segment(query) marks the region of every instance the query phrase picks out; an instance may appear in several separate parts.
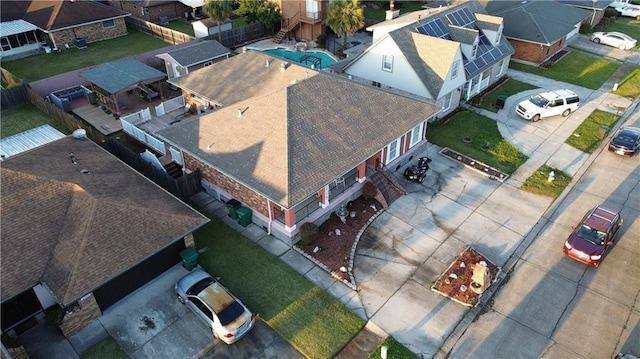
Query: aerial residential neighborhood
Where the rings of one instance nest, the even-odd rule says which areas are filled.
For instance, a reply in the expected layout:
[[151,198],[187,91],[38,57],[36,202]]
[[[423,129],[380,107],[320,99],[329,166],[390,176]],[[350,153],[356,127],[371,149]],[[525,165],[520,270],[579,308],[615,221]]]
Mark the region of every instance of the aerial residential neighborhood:
[[1,80],[0,147],[0,275],[2,358],[534,358],[640,358],[640,162],[640,3],[633,0],[453,0],[449,1],[279,0],[15,0],[0,4]]

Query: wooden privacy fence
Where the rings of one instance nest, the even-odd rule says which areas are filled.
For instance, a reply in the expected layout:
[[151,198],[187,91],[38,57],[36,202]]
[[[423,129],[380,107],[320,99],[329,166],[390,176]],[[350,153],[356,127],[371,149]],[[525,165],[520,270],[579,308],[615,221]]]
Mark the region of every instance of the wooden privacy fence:
[[127,26],[155,37],[161,39],[166,42],[175,45],[189,42],[195,39],[195,38],[187,34],[177,31],[131,16],[125,18]]
[[180,199],[185,200],[198,193],[202,190],[200,170],[196,170],[190,173],[186,173],[181,177],[176,179],[168,175],[164,170],[157,168],[150,163],[142,159],[140,155],[113,139],[111,139],[101,145],[102,147],[154,182]]
[[4,110],[12,107],[29,103],[29,98],[25,89],[24,84],[19,86],[6,89],[3,88],[0,93],[0,99],[1,109]]

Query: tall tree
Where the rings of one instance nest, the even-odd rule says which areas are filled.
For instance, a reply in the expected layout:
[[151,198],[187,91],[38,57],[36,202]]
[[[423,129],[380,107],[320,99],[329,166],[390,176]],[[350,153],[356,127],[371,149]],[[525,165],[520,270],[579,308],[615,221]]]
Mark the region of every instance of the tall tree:
[[218,29],[218,34],[219,42],[221,42],[221,30],[220,26],[222,22],[226,20],[232,15],[233,11],[232,7],[233,3],[233,0],[207,0],[204,5],[202,11],[207,15],[213,20],[216,21]]
[[282,15],[280,9],[276,3],[271,1],[264,1],[258,10],[258,20],[269,32],[273,32],[275,26],[280,24],[282,19]]
[[248,24],[259,22],[258,15],[259,10],[263,3],[263,1],[251,0],[236,0],[237,5],[238,3],[238,8],[235,12],[235,14],[244,18]]
[[347,36],[354,33],[365,26],[365,20],[363,10],[358,0],[334,0],[329,3],[327,18],[327,24],[334,32],[342,37],[342,50],[346,49],[347,40]]

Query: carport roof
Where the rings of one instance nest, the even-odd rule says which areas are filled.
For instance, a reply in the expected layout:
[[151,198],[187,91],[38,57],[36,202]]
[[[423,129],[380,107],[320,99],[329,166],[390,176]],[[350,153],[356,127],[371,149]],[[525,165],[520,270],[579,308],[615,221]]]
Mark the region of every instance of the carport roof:
[[166,74],[135,59],[125,59],[102,64],[80,72],[80,76],[88,80],[92,83],[113,94],[132,87],[140,83],[147,83],[159,80],[165,78]]
[[[1,195],[0,210],[2,214],[0,250],[0,294],[3,302],[40,283],[45,283],[61,305],[67,305],[169,246],[209,221],[206,217],[189,207],[93,142],[66,137],[9,158],[0,167]],[[76,164],[71,161],[70,152],[75,156]]]

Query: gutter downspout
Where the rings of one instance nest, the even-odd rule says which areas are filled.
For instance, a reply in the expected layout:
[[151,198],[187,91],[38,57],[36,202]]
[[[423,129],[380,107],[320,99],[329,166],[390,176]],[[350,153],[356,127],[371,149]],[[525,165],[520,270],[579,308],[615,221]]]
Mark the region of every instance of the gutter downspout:
[[270,235],[271,235],[271,224],[273,221],[271,208],[269,199],[267,199],[268,210],[269,218],[268,226],[267,230],[267,234]]

